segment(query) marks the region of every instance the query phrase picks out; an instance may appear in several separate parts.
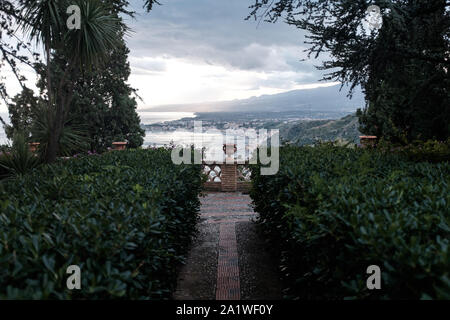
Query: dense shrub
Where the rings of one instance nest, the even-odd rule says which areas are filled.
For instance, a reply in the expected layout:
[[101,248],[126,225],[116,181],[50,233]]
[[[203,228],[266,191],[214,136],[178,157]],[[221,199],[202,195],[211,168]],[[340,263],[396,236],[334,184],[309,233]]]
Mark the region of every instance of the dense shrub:
[[407,145],[396,145],[385,141],[381,141],[377,147],[381,152],[394,152],[402,155],[408,159],[412,161],[419,162],[426,162],[424,161],[435,163],[442,162],[446,162],[450,161],[450,139],[446,141],[438,141],[432,140],[424,142],[420,141],[415,141]]
[[[0,187],[0,298],[65,299],[103,299],[116,298],[139,299],[168,299],[175,286],[178,265],[182,262],[197,221],[202,178],[200,166],[177,166],[172,164],[169,149],[144,150],[111,152],[103,155],[63,161],[36,169],[31,173],[15,180],[2,183]],[[70,291],[66,287],[66,270],[69,265],[80,265],[82,289]]]
[[0,150],[0,180],[5,178],[14,177],[25,174],[35,168],[41,163],[40,159],[36,155],[31,152],[25,136],[22,132],[16,132],[13,137],[13,143],[9,151],[1,152]]
[[[450,166],[448,162],[438,164],[409,162],[399,155],[381,153],[375,150],[350,149],[328,146],[313,147],[283,147],[280,152],[280,172],[274,176],[261,176],[258,165],[252,168],[253,186],[251,193],[259,217],[258,221],[271,243],[279,249],[280,267],[286,278],[288,296],[306,299],[342,299],[346,298],[389,299],[450,298]],[[366,270],[369,265],[379,265],[382,273],[382,290],[368,290],[366,286],[367,275]]]

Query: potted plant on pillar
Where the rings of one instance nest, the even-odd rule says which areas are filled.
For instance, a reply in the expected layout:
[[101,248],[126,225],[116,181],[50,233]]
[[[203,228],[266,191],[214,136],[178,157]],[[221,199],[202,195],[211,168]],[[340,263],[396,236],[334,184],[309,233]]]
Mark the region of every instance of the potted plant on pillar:
[[378,136],[360,136],[361,145],[363,148],[374,147],[375,147],[378,138],[376,137]]
[[234,144],[225,144],[223,147],[224,152],[226,155],[226,163],[222,167],[222,172],[221,181],[222,179],[221,190],[223,192],[237,192],[237,166],[235,163],[234,155],[237,151],[237,146]]
[[120,150],[125,150],[128,143],[126,142],[114,142],[112,143],[113,147],[113,150],[119,151]]
[[36,153],[37,150],[40,145],[40,143],[38,142],[34,142],[27,144],[29,145],[29,149],[31,153]]
[[223,150],[226,155],[226,160],[234,160],[234,155],[237,151],[237,147],[236,144],[224,144],[223,149]]

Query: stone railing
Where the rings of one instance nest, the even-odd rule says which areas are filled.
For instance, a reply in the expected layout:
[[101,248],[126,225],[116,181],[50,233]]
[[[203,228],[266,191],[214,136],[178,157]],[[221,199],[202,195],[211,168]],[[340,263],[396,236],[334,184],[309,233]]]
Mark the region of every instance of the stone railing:
[[126,142],[113,142],[112,145],[113,146],[113,150],[119,151],[121,150],[125,150],[128,143]]
[[239,164],[204,163],[203,164],[203,173],[207,176],[207,180],[204,186],[206,191],[225,192],[241,192],[246,193],[250,190],[251,184],[251,176],[250,171],[247,165]]
[[[225,163],[211,162],[203,161],[203,173],[208,177],[204,187],[206,191],[225,192],[241,192],[246,193],[250,190],[251,184],[251,173],[247,163],[242,164],[235,161],[229,161],[234,152],[226,152],[228,161]],[[226,149],[224,145],[224,150]]]

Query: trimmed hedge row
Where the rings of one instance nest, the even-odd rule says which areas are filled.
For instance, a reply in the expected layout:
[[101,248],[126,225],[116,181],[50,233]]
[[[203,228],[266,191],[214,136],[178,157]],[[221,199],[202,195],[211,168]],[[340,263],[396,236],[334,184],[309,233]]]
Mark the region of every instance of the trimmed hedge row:
[[450,161],[450,138],[446,141],[440,141],[430,140],[425,142],[419,141],[415,141],[407,145],[398,145],[392,144],[386,141],[380,141],[377,146],[377,150],[382,152],[391,153],[393,152],[401,155],[411,161],[418,162],[428,162],[435,163],[446,162]]
[[[373,150],[357,150],[328,146],[312,147],[283,147],[280,151],[280,172],[275,176],[261,176],[259,166],[252,166],[253,188],[250,193],[259,216],[258,222],[272,245],[276,244],[280,254],[280,267],[287,281],[287,296],[291,298],[314,299],[446,299],[450,298],[450,166],[448,162],[439,164],[409,162],[397,155],[382,154]],[[369,265],[377,265],[381,268],[382,290],[368,290],[366,283],[369,276],[366,272]]]
[[[21,178],[0,184],[0,299],[106,299],[115,298],[138,299],[169,299],[174,289],[178,269],[195,230],[200,205],[198,197],[201,191],[202,179],[200,166],[177,166],[172,163],[169,149],[110,152],[103,155],[63,161],[50,166],[44,166]],[[81,269],[81,290],[68,290],[66,285],[68,265],[79,265]]]

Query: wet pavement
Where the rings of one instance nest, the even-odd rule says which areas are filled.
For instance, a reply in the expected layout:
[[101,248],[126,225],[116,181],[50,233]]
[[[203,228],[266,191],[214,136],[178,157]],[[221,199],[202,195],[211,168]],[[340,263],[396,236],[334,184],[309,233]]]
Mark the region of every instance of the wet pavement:
[[179,300],[242,300],[267,299],[274,300],[282,298],[282,289],[277,270],[271,259],[267,246],[258,234],[256,225],[253,221],[256,215],[251,206],[250,196],[239,193],[208,193],[202,200],[201,219],[198,226],[198,235],[191,248],[186,264],[182,269],[179,276],[177,289],[174,295],[174,299]]

